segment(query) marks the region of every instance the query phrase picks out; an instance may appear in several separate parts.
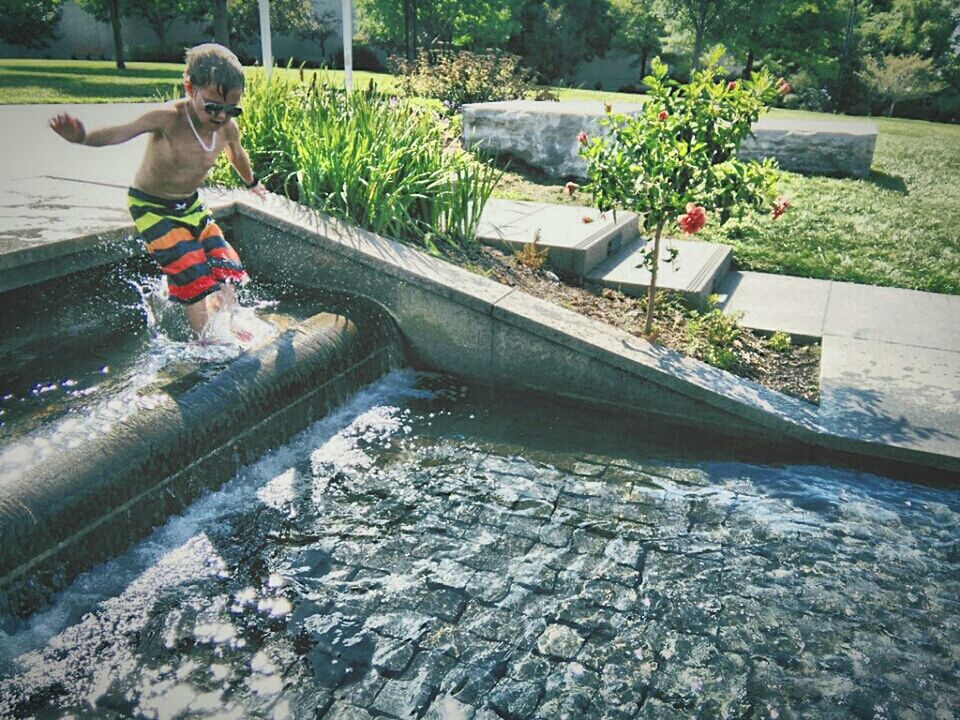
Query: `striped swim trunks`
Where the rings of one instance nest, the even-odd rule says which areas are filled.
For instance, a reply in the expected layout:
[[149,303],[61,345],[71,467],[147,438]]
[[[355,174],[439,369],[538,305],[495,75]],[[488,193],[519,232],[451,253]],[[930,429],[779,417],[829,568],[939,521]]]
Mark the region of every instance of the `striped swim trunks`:
[[127,204],[132,217],[149,253],[157,262],[168,279],[169,294],[172,300],[187,304],[194,303],[219,289],[224,281],[241,284],[247,281],[248,277],[235,250],[224,238],[222,231],[201,202],[197,193],[183,200],[173,200],[156,197],[132,187],[128,191]]

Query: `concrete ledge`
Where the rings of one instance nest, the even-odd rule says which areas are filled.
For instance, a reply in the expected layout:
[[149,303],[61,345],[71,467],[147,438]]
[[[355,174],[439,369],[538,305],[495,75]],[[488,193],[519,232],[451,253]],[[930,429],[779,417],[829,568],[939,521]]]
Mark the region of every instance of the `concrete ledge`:
[[797,173],[864,178],[869,175],[875,148],[877,133],[876,125],[871,123],[842,121],[836,122],[818,120],[775,118],[762,118],[753,127],[754,136],[746,138],[740,148],[739,157],[758,160],[768,157],[776,159],[781,169]]
[[657,415],[707,428],[721,436],[742,437],[746,434],[765,446],[805,450],[810,461],[839,462],[869,469],[912,472],[910,468],[925,467],[924,480],[960,483],[960,457],[840,435],[822,418],[820,408],[786,396],[562,308],[498,284],[391,241],[319,215],[277,197],[266,204],[238,200],[234,220],[235,236],[244,256],[259,273],[318,287],[361,293],[387,308],[400,326],[415,365],[461,376],[480,383],[529,388],[589,403],[605,405],[648,418]]
[[[587,164],[579,155],[577,136],[581,130],[592,136],[606,134],[599,122],[606,112],[601,101],[577,101],[543,102],[528,100],[468,104],[463,107],[463,144],[470,148],[478,147],[492,154],[510,155],[559,178],[587,176]],[[753,127],[754,137],[745,139],[739,155],[747,159],[776,158],[782,169],[795,172],[866,178],[869,174],[878,131],[874,123],[812,120],[800,118],[762,118]],[[615,114],[634,115],[641,111],[642,103],[615,103],[611,109]]]
[[399,355],[394,328],[379,310],[360,302],[353,318],[323,313],[308,319],[259,348],[243,354],[212,379],[192,375],[150,391],[149,401],[121,425],[74,449],[38,463],[27,472],[4,477],[0,486],[0,596],[6,605],[0,611],[26,614],[52,590],[61,588],[85,568],[111,557],[201,494],[235,475],[238,468],[285,440],[387,370]]
[[[126,209],[126,187],[100,183],[89,183],[50,176],[0,183],[0,293],[142,254],[144,249]],[[204,202],[219,220],[232,214],[233,194],[215,190],[203,193]]]

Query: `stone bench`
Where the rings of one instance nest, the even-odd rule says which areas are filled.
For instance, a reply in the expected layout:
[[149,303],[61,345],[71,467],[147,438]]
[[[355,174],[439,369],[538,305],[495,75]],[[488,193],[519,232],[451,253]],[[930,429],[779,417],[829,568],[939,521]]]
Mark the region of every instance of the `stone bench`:
[[[600,121],[606,113],[600,100],[555,102],[547,101],[516,100],[499,102],[468,104],[463,107],[463,142],[466,147],[476,147],[498,155],[508,155],[557,177],[586,177],[586,163],[578,154],[577,135],[582,131],[592,136],[602,132]],[[774,156],[783,169],[796,172],[864,177],[869,174],[876,138],[876,127],[870,123],[763,118],[754,127],[755,138],[747,138],[740,153],[747,158]],[[639,113],[643,107],[640,103],[613,102],[612,112],[630,115]]]

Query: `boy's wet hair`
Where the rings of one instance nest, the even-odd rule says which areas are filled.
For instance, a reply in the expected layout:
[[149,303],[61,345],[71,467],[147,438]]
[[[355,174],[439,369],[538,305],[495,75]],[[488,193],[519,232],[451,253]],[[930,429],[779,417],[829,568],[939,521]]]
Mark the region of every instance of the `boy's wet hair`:
[[226,97],[227,93],[235,89],[244,89],[245,83],[242,66],[235,54],[227,48],[217,43],[204,43],[188,49],[185,57],[186,65],[184,73],[194,87],[200,88],[212,86],[216,86],[222,97]]

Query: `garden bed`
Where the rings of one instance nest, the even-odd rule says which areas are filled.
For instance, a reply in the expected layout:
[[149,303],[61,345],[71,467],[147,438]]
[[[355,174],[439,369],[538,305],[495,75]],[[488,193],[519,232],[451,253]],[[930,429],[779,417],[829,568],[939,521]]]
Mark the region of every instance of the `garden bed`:
[[[606,323],[636,336],[642,336],[646,307],[645,299],[632,298],[609,288],[595,293],[591,289],[566,282],[545,269],[534,269],[522,263],[517,255],[506,254],[494,248],[482,247],[461,258],[460,262],[468,269],[583,315]],[[780,350],[774,350],[768,338],[744,328],[733,344],[735,359],[726,370],[783,393],[815,404],[819,403],[820,344],[790,344]],[[687,329],[693,330],[690,315],[681,298],[661,294],[657,303],[656,320],[657,342],[684,354],[697,356]]]

